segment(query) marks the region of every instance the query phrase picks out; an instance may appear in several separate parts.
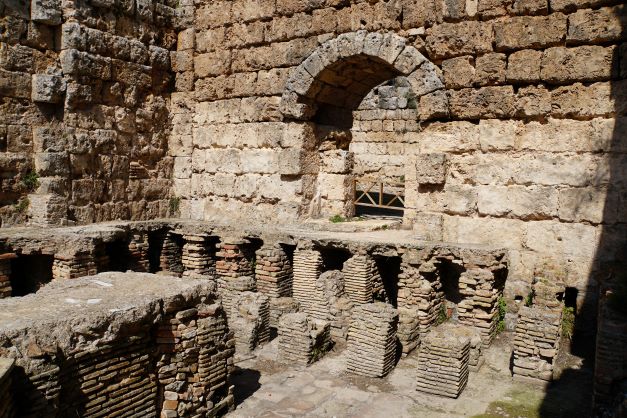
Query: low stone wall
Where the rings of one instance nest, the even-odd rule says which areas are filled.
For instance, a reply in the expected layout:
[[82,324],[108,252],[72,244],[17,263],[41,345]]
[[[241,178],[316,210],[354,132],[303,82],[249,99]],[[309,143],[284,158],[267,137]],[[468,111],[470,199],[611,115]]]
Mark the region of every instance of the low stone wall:
[[234,400],[226,382],[234,351],[233,335],[227,329],[225,315],[215,293],[215,285],[209,281],[139,273],[105,273],[67,281],[54,281],[35,293],[22,298],[11,298],[0,301],[0,356],[15,359],[13,399],[17,406],[18,415],[55,417],[74,416],[92,417],[112,414],[173,417],[190,415],[212,416],[231,407]]
[[12,379],[11,379],[14,360],[6,358],[0,358],[0,417],[5,418],[13,418],[15,413],[11,391]]

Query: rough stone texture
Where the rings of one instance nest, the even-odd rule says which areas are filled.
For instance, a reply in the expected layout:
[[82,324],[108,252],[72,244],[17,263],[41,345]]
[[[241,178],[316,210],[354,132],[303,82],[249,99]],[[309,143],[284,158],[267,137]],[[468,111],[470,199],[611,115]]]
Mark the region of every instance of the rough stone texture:
[[0,254],[0,298],[6,298],[11,296],[12,292],[12,287],[10,279],[11,271],[11,259],[16,258],[15,254],[11,253]]
[[417,390],[441,396],[457,398],[465,388],[468,380],[468,368],[470,353],[470,339],[462,333],[450,328],[438,327],[428,333],[421,344],[420,349],[418,367]]
[[230,327],[234,332],[236,344],[236,353],[240,356],[244,356],[249,354],[256,348],[266,343],[270,340],[269,317],[270,313],[269,308],[269,299],[264,295],[252,292],[243,292],[234,297],[229,323]]
[[344,278],[344,288],[350,300],[357,304],[369,303],[373,302],[373,295],[379,293],[382,289],[376,289],[377,285],[381,280],[374,259],[366,255],[355,255],[345,262],[343,266],[342,271]]
[[397,343],[396,332],[398,321],[398,312],[389,305],[380,303],[358,305],[353,311],[348,334],[346,361],[347,361],[347,370],[351,373],[365,376],[380,377],[387,375],[395,365],[396,357],[396,347]]
[[320,320],[313,319],[302,313],[287,313],[279,319],[278,327],[279,351],[281,359],[293,364],[304,366],[316,361],[330,348],[331,342],[328,323]]
[[291,296],[292,292],[292,265],[283,247],[278,243],[273,245],[266,245],[257,250],[255,261],[255,275],[257,290],[272,299]]
[[15,407],[12,394],[12,373],[14,365],[14,360],[7,358],[0,358],[0,416],[8,418],[13,418],[15,415]]
[[233,397],[225,383],[233,353],[233,339],[227,329],[223,311],[216,301],[213,285],[204,281],[135,273],[105,273],[70,281],[55,282],[44,287],[38,293],[21,298],[3,299],[0,311],[1,356],[13,358],[20,377],[15,382],[20,415],[63,416],[80,411],[82,416],[97,416],[102,413],[128,413],[133,411],[148,415],[167,414],[171,411],[193,411],[210,414],[228,410],[233,405]]

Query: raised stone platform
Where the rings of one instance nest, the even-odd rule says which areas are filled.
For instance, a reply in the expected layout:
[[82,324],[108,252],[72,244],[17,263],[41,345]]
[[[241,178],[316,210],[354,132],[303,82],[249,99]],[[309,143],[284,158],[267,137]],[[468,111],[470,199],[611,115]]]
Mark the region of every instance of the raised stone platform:
[[216,413],[228,409],[234,400],[225,381],[232,361],[234,343],[212,281],[139,273],[122,273],[112,272],[65,281],[55,281],[41,288],[37,293],[18,298],[0,300],[0,357],[14,358],[16,362],[14,377],[15,383],[13,397],[18,407],[18,415],[66,416],[77,410],[81,416],[95,416],[102,412],[173,416],[175,412]]

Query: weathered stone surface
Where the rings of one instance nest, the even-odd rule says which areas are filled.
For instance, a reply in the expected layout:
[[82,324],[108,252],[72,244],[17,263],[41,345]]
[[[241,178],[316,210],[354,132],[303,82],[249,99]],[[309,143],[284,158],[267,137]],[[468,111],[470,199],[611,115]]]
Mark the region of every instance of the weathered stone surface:
[[566,16],[560,13],[554,13],[548,16],[532,17],[515,17],[510,20],[501,22],[495,23],[494,28],[494,38],[496,49],[500,51],[529,48],[542,48],[558,44],[566,38],[567,22]]
[[63,94],[64,96],[66,86],[64,81],[60,76],[40,74],[34,74],[32,78],[32,90],[31,99],[36,102],[53,103],[59,103],[63,101]]
[[450,96],[449,102],[452,116],[461,119],[505,118],[510,117],[513,111],[515,100],[513,89],[510,85],[500,87],[485,87],[478,89],[465,89],[449,92]]
[[492,51],[492,24],[488,22],[469,21],[454,24],[452,23],[443,23],[427,30],[426,45],[427,50],[432,59],[439,59],[457,56],[464,55],[488,52]]
[[458,88],[471,87],[475,79],[475,73],[474,60],[472,56],[464,56],[462,57],[458,57],[446,60],[442,62],[442,69],[446,87],[449,88]]
[[508,60],[506,78],[508,82],[536,82],[540,80],[541,72],[541,63],[543,55],[541,51],[531,50],[521,50],[513,53],[509,55]]
[[624,27],[625,17],[625,12],[624,7],[618,6],[613,7],[606,7],[595,10],[579,10],[568,17],[568,32],[567,39],[569,42],[582,43],[604,42],[625,39]]
[[448,160],[446,154],[428,154],[418,155],[416,158],[416,181],[420,184],[442,184],[445,182],[448,169]]
[[541,79],[546,82],[559,84],[577,82],[590,82],[607,80],[617,75],[616,47],[611,47],[605,48],[601,46],[582,46],[573,48],[556,47],[545,50],[542,56],[541,65]]

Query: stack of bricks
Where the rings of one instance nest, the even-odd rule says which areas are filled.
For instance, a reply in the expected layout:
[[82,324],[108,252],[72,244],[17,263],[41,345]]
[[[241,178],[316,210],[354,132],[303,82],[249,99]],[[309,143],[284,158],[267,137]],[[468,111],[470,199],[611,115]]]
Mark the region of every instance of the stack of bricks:
[[463,392],[468,380],[468,368],[470,352],[470,339],[462,333],[458,333],[453,329],[442,327],[438,327],[433,329],[424,337],[420,347],[417,368],[418,372],[417,383],[417,390],[428,393],[447,397],[456,398]]
[[294,254],[293,263],[293,297],[300,304],[301,311],[308,312],[312,305],[311,297],[316,292],[316,282],[322,270],[323,263],[321,254],[317,251],[297,248]]
[[402,350],[405,355],[413,350],[419,343],[420,335],[426,333],[435,322],[439,313],[443,299],[443,293],[435,262],[431,260],[425,262],[410,251],[403,255],[399,277],[397,302],[399,314],[399,325],[398,336],[402,346]]
[[97,273],[97,265],[94,256],[88,252],[80,252],[73,255],[55,254],[53,263],[52,272],[54,279],[72,279],[95,274]]
[[17,256],[12,253],[6,253],[0,255],[0,298],[6,298],[11,296],[12,292],[12,288],[10,279],[11,269],[11,260]]
[[[71,416],[83,408],[81,416],[90,417],[105,413],[109,415],[121,415],[129,410],[154,415],[158,412],[155,405],[156,395],[154,384],[145,373],[150,369],[152,359],[149,348],[148,329],[137,330],[137,335],[129,335],[122,341],[117,341],[113,344],[100,346],[88,352],[77,352],[68,358],[63,371],[59,373],[59,391],[62,387],[65,394],[58,416]],[[52,380],[43,373],[42,384],[44,388]],[[120,390],[125,381],[134,381],[133,385],[125,390]],[[82,394],[74,397],[68,394]],[[49,396],[50,390],[45,393]]]
[[175,274],[180,274],[183,272],[182,255],[182,249],[178,242],[178,236],[171,231],[166,233],[163,239],[162,250],[160,256],[160,266],[161,270]]
[[160,356],[157,363],[159,384],[163,387],[160,401],[161,415],[166,417],[191,416],[201,413],[205,416],[214,416],[231,408],[233,404],[233,397],[227,385],[228,370],[232,365],[233,346],[232,335],[227,332],[227,324],[219,304],[201,306],[179,311],[161,324],[158,330],[158,344]]
[[[360,304],[369,303],[373,301],[373,294],[380,291],[382,286],[377,285],[382,282],[376,265],[376,261],[366,254],[359,254],[353,256],[344,263],[342,271],[344,275],[345,283],[345,290],[349,298],[354,302]],[[378,287],[375,289],[375,284]]]
[[229,325],[235,336],[236,353],[241,356],[250,354],[254,349],[266,343],[270,340],[269,307],[269,298],[263,294],[246,291],[235,296],[229,319]]
[[497,322],[496,321],[498,310],[498,299],[500,294],[499,289],[496,288],[494,275],[490,270],[475,268],[466,271],[461,274],[459,280],[459,292],[464,298],[459,303],[457,307],[459,322],[476,327],[480,329],[483,343],[485,347],[489,346],[495,334]]
[[553,377],[554,362],[558,352],[561,335],[562,302],[564,287],[557,283],[544,279],[539,279],[533,286],[533,297],[531,306],[522,306],[518,313],[518,319],[515,330],[514,342],[513,373],[515,377],[524,379],[528,378],[545,381],[551,381]]
[[203,276],[215,274],[215,254],[214,249],[208,241],[208,236],[204,234],[185,234],[183,237],[185,241],[182,251],[182,263],[185,270],[183,274],[189,276],[199,275]]
[[292,267],[288,256],[280,244],[269,244],[261,247],[256,253],[256,259],[255,274],[257,290],[271,298],[287,297],[292,295]]
[[12,382],[11,377],[14,363],[14,359],[4,358],[0,358],[0,417],[5,418],[12,418],[15,416],[15,412],[13,403]]
[[328,322],[317,320],[310,317],[303,313],[290,313],[282,316],[279,321],[278,332],[278,340],[279,358],[287,362],[301,366],[305,366],[315,361],[330,348],[330,327]]
[[359,375],[373,377],[381,377],[387,375],[395,365],[396,357],[397,339],[396,334],[398,319],[398,313],[392,306],[383,303],[362,304],[353,309],[348,335],[347,350],[346,358],[348,371]]
[[148,272],[150,268],[149,264],[148,253],[149,249],[148,236],[145,232],[134,232],[132,235],[128,245],[129,255],[129,269],[138,272]]
[[248,242],[242,239],[227,237],[222,239],[221,243],[216,244],[217,251],[216,256],[217,256],[216,269],[218,289],[222,297],[223,303],[228,316],[230,317],[233,300],[239,293],[249,291],[256,291],[256,286],[252,269],[252,256],[245,251],[245,246]]
[[278,328],[280,318],[284,315],[290,313],[295,313],[299,311],[299,305],[294,298],[290,297],[280,297],[282,298],[270,299],[270,317],[269,321],[270,327],[274,328]]

